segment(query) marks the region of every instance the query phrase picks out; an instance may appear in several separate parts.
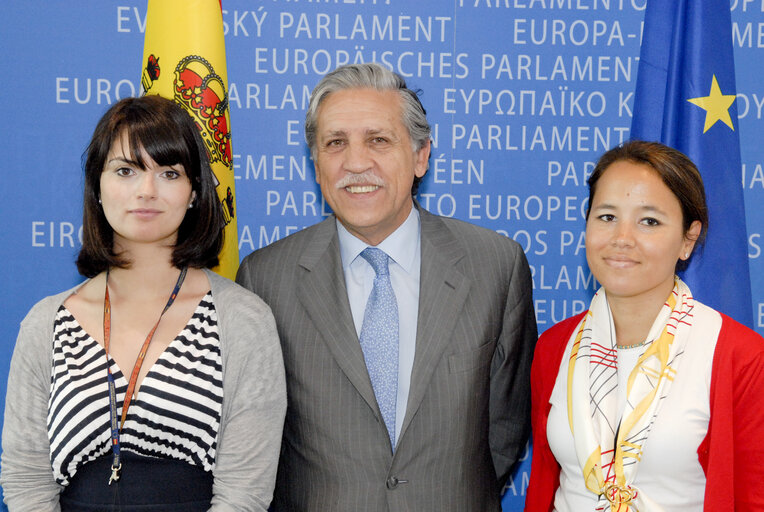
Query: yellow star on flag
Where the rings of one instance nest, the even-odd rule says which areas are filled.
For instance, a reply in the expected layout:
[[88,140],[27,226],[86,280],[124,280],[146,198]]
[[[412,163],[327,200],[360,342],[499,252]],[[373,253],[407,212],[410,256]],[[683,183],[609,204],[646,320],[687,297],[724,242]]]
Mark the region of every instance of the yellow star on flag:
[[715,74],[712,77],[711,89],[708,96],[689,99],[687,101],[707,111],[706,114],[703,133],[706,133],[717,121],[721,121],[734,131],[734,128],[730,114],[728,110],[735,100],[736,95],[723,95],[718,84]]

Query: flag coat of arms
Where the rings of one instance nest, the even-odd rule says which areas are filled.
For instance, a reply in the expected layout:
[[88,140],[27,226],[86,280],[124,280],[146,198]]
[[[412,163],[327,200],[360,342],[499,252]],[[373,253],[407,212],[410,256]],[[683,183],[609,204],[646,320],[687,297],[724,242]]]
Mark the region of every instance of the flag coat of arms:
[[143,94],[156,94],[173,100],[185,108],[194,119],[204,141],[216,179],[217,191],[225,222],[225,240],[216,272],[228,278],[234,279],[239,264],[234,182],[228,100],[227,74],[221,5],[220,0],[149,0],[147,14],[141,81]]

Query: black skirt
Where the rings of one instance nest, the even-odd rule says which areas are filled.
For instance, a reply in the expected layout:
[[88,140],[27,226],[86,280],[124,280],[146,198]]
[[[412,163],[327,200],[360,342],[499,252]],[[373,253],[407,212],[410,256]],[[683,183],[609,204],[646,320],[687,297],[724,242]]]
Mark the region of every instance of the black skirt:
[[182,461],[136,455],[130,452],[122,452],[121,456],[122,468],[119,480],[109,485],[112,456],[105,456],[86,464],[80,468],[60,496],[61,512],[92,512],[99,511],[118,512],[146,511],[157,512],[207,512],[211,503],[213,478],[212,474]]

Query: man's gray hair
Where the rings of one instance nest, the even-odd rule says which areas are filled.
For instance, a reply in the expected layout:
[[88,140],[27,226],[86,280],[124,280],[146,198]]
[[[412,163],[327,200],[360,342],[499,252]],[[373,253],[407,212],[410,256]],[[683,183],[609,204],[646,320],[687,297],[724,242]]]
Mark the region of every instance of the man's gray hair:
[[401,98],[402,120],[407,129],[415,151],[419,151],[427,142],[430,138],[431,130],[426,118],[426,113],[415,91],[407,88],[405,81],[401,76],[376,63],[362,63],[342,66],[327,74],[312,91],[305,121],[305,137],[313,157],[315,158],[316,146],[317,115],[320,104],[331,94],[341,90],[362,88],[383,91],[391,90],[399,92]]

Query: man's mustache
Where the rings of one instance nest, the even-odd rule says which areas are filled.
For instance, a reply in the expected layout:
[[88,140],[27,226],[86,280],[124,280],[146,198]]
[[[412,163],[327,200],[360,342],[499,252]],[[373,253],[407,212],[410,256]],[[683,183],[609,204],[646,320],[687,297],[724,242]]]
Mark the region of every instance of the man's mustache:
[[345,175],[340,181],[335,184],[335,187],[339,189],[355,185],[371,185],[384,186],[385,184],[384,180],[372,171],[365,171],[361,173],[353,173]]

